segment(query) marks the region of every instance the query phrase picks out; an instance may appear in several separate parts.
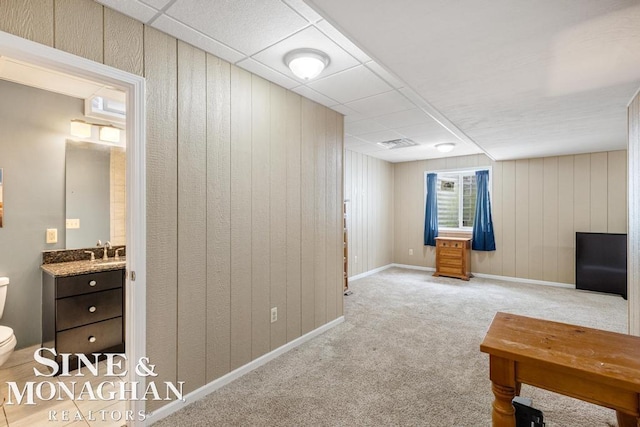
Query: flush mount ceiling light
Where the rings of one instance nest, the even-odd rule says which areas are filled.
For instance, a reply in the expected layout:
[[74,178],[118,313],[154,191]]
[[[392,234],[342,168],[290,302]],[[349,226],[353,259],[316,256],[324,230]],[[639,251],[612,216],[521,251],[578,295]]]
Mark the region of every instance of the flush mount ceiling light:
[[439,143],[441,144],[436,144],[435,147],[437,150],[443,153],[447,153],[452,151],[455,147],[455,144],[453,143]]
[[318,50],[304,48],[306,49],[297,49],[290,52],[285,55],[284,60],[285,64],[289,67],[293,74],[299,78],[305,80],[309,80],[318,76],[328,65],[330,61],[329,57],[323,52]]

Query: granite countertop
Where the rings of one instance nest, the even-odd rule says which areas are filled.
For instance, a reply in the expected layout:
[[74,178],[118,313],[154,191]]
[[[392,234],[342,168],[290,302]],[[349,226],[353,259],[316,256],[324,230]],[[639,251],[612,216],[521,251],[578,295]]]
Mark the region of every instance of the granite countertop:
[[64,277],[90,273],[118,270],[124,269],[126,266],[126,257],[120,257],[119,259],[109,258],[107,261],[100,259],[93,261],[87,260],[67,262],[61,262],[40,265],[43,271],[55,277]]

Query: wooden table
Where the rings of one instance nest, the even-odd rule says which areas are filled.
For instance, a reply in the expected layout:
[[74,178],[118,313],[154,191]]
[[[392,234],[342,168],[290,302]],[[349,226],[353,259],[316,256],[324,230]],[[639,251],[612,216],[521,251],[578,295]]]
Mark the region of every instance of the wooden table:
[[633,336],[499,312],[495,317],[480,347],[481,351],[490,354],[490,377],[495,398],[493,405],[492,418],[494,427],[515,427],[515,412],[511,402],[514,396],[519,394],[522,383],[542,388],[616,410],[619,427],[640,426],[640,337]]

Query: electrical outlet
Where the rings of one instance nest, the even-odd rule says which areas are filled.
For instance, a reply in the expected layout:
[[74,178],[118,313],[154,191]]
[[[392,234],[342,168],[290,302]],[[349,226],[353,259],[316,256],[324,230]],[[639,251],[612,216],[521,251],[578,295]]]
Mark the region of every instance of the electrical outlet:
[[46,243],[50,244],[55,243],[57,243],[57,229],[53,228],[54,229],[47,229],[46,232]]
[[409,249],[409,255],[412,256],[413,254],[413,249]]
[[358,262],[358,256],[355,256],[354,259],[354,263],[357,264]]
[[273,323],[277,321],[277,307],[273,307],[272,309],[271,307],[271,323]]
[[80,227],[80,220],[78,219],[66,219],[66,228],[69,229],[79,229]]

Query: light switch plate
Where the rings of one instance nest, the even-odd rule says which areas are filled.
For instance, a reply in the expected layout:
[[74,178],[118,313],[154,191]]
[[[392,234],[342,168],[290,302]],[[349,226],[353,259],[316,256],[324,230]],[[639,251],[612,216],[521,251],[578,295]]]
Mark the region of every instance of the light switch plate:
[[50,244],[53,243],[57,243],[57,229],[53,228],[51,229],[47,229],[46,232],[46,243]]

